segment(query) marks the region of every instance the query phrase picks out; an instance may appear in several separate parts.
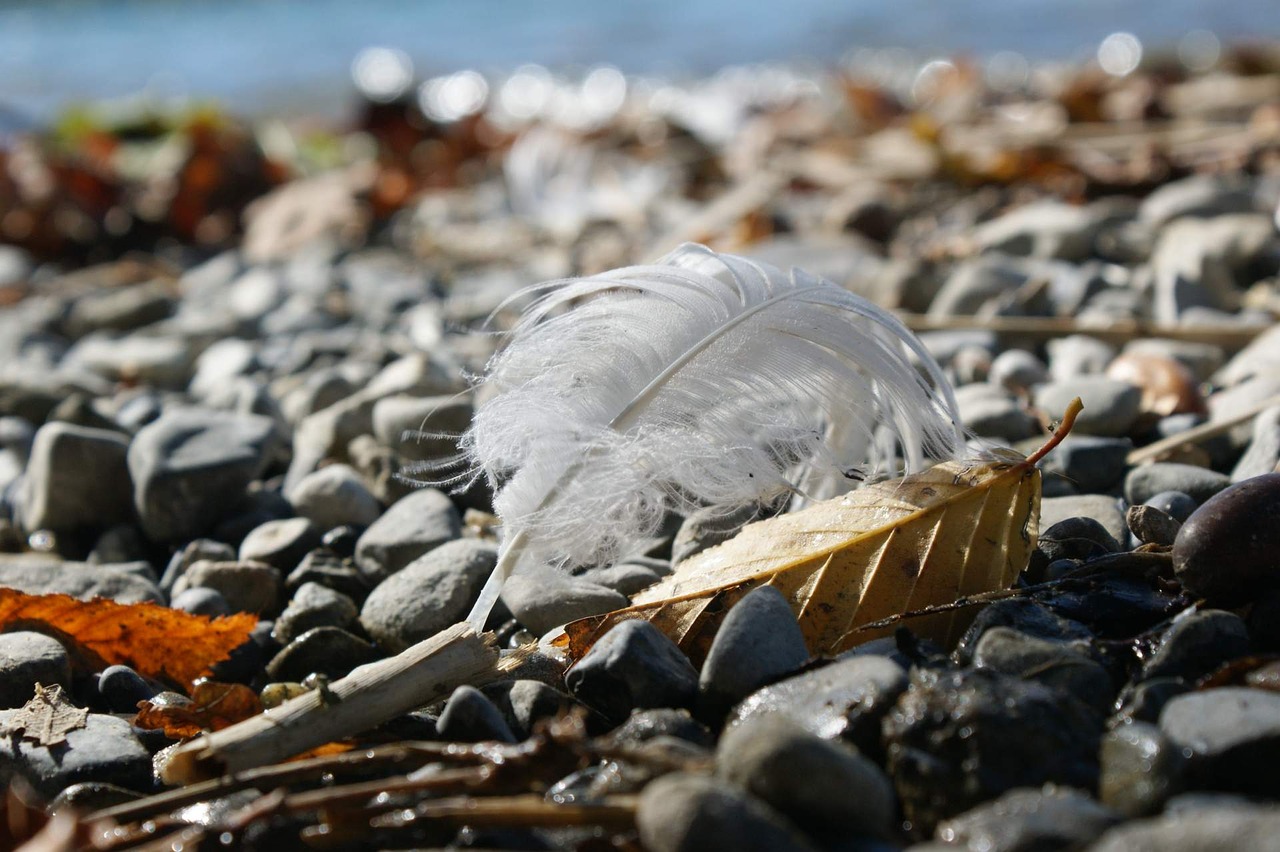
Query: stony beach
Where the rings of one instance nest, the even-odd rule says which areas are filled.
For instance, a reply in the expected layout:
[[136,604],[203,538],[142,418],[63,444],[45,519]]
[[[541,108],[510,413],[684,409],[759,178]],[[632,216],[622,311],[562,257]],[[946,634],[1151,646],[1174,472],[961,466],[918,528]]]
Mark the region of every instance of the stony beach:
[[[812,658],[788,603],[774,588],[755,589],[731,610],[704,659],[693,660],[648,622],[617,625],[567,672],[543,654],[523,660],[514,677],[470,686],[345,742],[355,749],[178,799],[156,776],[176,738],[136,724],[139,704],[187,707],[182,689],[118,664],[96,668],[73,640],[41,624],[10,622],[0,639],[0,781],[8,782],[10,822],[0,841],[36,849],[223,848],[626,850],[1280,850],[1280,329],[1280,47],[1264,44],[1228,51],[1210,68],[1155,56],[1123,76],[1091,66],[1038,66],[1012,78],[957,59],[902,76],[883,55],[820,74],[769,67],[649,89],[621,79],[546,80],[545,108],[525,115],[501,95],[531,80],[493,81],[489,104],[444,122],[405,102],[365,103],[352,130],[250,125],[221,116],[119,116],[42,137],[15,137],[0,153],[0,587],[160,606],[209,617],[252,612],[258,624],[211,678],[245,686],[267,706],[409,648],[466,617],[498,556],[489,486],[437,487],[479,401],[472,386],[523,304],[507,300],[524,286],[653,259],[688,240],[822,276],[900,314],[946,371],[974,441],[1032,452],[1075,396],[1085,405],[1071,435],[1045,459],[1039,541],[1014,593],[967,609],[973,623],[954,649],[900,631],[837,656]],[[727,519],[713,508],[670,520],[649,547],[611,564],[517,573],[488,625],[508,655],[572,619],[609,612],[767,509]],[[41,745],[9,729],[37,687],[59,686],[85,719],[58,745]]]

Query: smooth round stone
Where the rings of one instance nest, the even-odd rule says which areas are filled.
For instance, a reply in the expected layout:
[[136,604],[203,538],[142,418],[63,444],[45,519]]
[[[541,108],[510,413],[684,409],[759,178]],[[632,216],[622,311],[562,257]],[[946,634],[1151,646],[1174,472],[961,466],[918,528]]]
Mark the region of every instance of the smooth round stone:
[[844,743],[822,739],[778,715],[759,717],[724,733],[717,748],[717,774],[761,799],[811,833],[833,838],[858,835],[887,836],[896,813],[896,798],[890,780],[881,768]]
[[1068,644],[1027,635],[1007,627],[995,627],[985,632],[974,649],[973,664],[976,669],[986,669],[1042,683],[1076,697],[1104,715],[1111,706],[1115,691],[1110,675],[1101,665]]
[[1064,520],[1081,517],[1094,519],[1109,533],[1113,541],[1118,542],[1126,538],[1128,532],[1123,511],[1115,498],[1096,494],[1044,497],[1041,504],[1040,526],[1045,530]]
[[99,675],[97,681],[98,692],[106,706],[113,712],[122,713],[137,713],[139,702],[149,700],[163,690],[161,686],[145,679],[133,669],[124,665],[113,665],[103,670]]
[[751,591],[735,604],[718,630],[705,660],[699,682],[701,691],[708,701],[725,710],[759,687],[797,668],[810,657],[795,615],[785,597],[773,586],[762,586]]
[[497,706],[479,690],[469,685],[463,685],[456,688],[446,703],[437,721],[437,733],[443,740],[467,742],[495,741],[513,744],[517,739]]
[[784,818],[766,805],[730,784],[708,777],[686,773],[671,773],[647,785],[640,796],[636,814],[636,822],[643,847],[652,852],[702,852],[715,849],[734,850],[738,852],[814,852],[816,848],[799,834]]
[[1022,789],[1014,790],[940,824],[934,834],[936,839],[951,844],[954,849],[979,850],[986,852],[1016,852],[1024,850],[1082,849],[1120,820],[1120,815],[1090,798],[1080,791],[1048,785],[1041,789]]
[[[7,776],[15,775],[24,778],[45,800],[52,799],[72,784],[83,782],[107,782],[143,792],[152,788],[152,756],[142,743],[128,720],[107,714],[89,713],[83,726],[67,732],[65,744],[44,746],[23,737],[13,736],[0,737],[0,766]],[[0,710],[0,726],[8,726],[19,710]]]
[[508,579],[503,588],[500,599],[522,625],[538,635],[576,619],[605,613],[626,607],[630,602],[626,596],[612,589],[548,568],[519,572]]
[[972,383],[956,389],[956,400],[962,423],[977,436],[1011,442],[1019,441],[1039,434],[1041,430],[1038,422],[1011,393],[999,387],[985,383]]
[[288,491],[287,497],[299,515],[309,519],[321,530],[347,525],[368,526],[378,519],[382,512],[382,506],[365,485],[358,474],[351,466],[343,464],[330,464],[304,477]]
[[1280,758],[1280,694],[1258,689],[1238,687],[1225,687],[1194,692],[1175,697],[1167,703],[1160,714],[1159,725],[1161,732],[1188,756],[1188,778],[1192,785],[1201,788],[1275,796],[1280,790],[1280,780],[1274,770]]
[[1139,722],[1156,722],[1164,706],[1169,700],[1190,690],[1190,686],[1179,678],[1159,677],[1126,685],[1117,699],[1117,711],[1108,723],[1114,726]]
[[481,691],[499,710],[517,740],[528,738],[533,732],[535,724],[540,720],[554,717],[577,705],[571,696],[543,682],[525,679],[492,682],[481,687]]
[[1118,542],[1100,522],[1090,517],[1075,517],[1059,521],[1046,528],[1037,541],[1037,548],[1048,561],[1063,559],[1087,560],[1118,552],[1122,549]]
[[1131,722],[1114,728],[1103,737],[1100,749],[1099,799],[1107,806],[1130,818],[1140,817],[1159,812],[1168,798],[1180,789],[1185,763],[1181,750],[1168,740],[1153,723]]
[[194,564],[178,579],[173,588],[173,595],[178,596],[188,589],[202,587],[213,589],[221,594],[233,611],[269,614],[279,611],[283,588],[283,579],[278,569],[262,563],[233,561],[229,562],[200,561]]
[[357,620],[359,610],[353,600],[345,595],[320,584],[308,582],[302,585],[295,591],[286,607],[274,622],[273,637],[284,646],[310,629],[323,626],[331,626],[346,629]]
[[319,545],[321,541],[321,530],[308,518],[298,517],[268,521],[250,531],[240,544],[238,558],[244,561],[262,562],[286,572],[292,571],[307,553]]
[[1127,822],[1108,831],[1090,848],[1090,852],[1218,852],[1222,850],[1252,850],[1256,852],[1274,852],[1280,849],[1280,815],[1273,805],[1244,806],[1240,803],[1222,806],[1201,808],[1189,813],[1169,813],[1154,819]]
[[1081,491],[1091,494],[1108,492],[1122,477],[1127,466],[1126,457],[1134,446],[1129,438],[1114,438],[1084,435],[1070,435],[1042,463],[1042,470],[1060,475]]
[[61,531],[103,527],[130,520],[132,487],[126,462],[129,440],[117,432],[72,425],[60,422],[49,422],[35,433],[20,496],[21,521],[28,530],[49,529]]
[[1000,353],[991,362],[987,378],[988,382],[1016,393],[1026,393],[1034,386],[1048,380],[1049,376],[1047,366],[1033,354],[1021,349],[1011,349]]
[[638,745],[659,738],[673,738],[685,741],[702,748],[711,749],[715,743],[715,738],[707,727],[693,718],[688,711],[682,709],[659,708],[636,711],[621,725],[612,730],[607,736],[609,742],[616,745]]
[[1144,503],[1152,497],[1162,492],[1179,491],[1202,503],[1231,484],[1229,477],[1212,470],[1194,465],[1169,462],[1157,462],[1134,468],[1126,475],[1124,488],[1125,498],[1132,505]]
[[1173,547],[1174,572],[1187,592],[1216,604],[1230,606],[1243,603],[1258,597],[1261,591],[1280,585],[1280,573],[1276,569],[1280,543],[1280,475],[1272,473],[1232,485],[1209,499],[1187,519],[1180,530]]
[[[1079,334],[1050,340],[1046,344],[1046,348],[1051,379],[1056,383],[1069,383],[1079,381],[1082,377],[1091,376],[1098,377],[1115,356],[1115,349],[1110,345],[1094,337]],[[1060,416],[1061,410],[1055,412],[1051,412],[1051,416]]]
[[461,532],[461,517],[448,496],[438,490],[426,488],[412,492],[397,501],[362,533],[355,549],[355,559],[362,573],[371,580],[379,581],[400,570],[417,558],[446,542],[458,538]]
[[1235,613],[1219,610],[1203,610],[1184,613],[1177,617],[1161,637],[1155,651],[1142,667],[1139,678],[1180,677],[1190,683],[1213,672],[1228,662],[1248,654],[1250,649],[1250,639],[1245,622]]
[[1167,514],[1181,525],[1199,505],[1197,501],[1185,492],[1175,491],[1164,491],[1153,495],[1144,501],[1144,505],[1150,506]]
[[1141,390],[1126,382],[1094,376],[1083,376],[1064,381],[1057,381],[1039,386],[1034,393],[1035,406],[1055,418],[1060,417],[1074,398],[1080,397],[1084,406],[1076,421],[1075,429],[1079,434],[1103,436],[1126,436],[1141,414]]
[[565,683],[572,695],[616,723],[623,721],[633,709],[668,707],[691,707],[697,693],[698,673],[678,646],[649,622],[640,620],[627,620],[612,628],[565,675]]
[[28,631],[16,631],[0,634],[0,708],[19,708],[34,696],[36,683],[48,687],[57,684],[69,688],[71,684],[71,663],[67,649],[55,639],[40,633]]
[[318,627],[304,633],[280,651],[267,665],[266,671],[271,680],[302,682],[308,675],[321,674],[333,680],[343,677],[358,666],[375,661],[382,656],[373,645],[337,627]]
[[215,589],[201,586],[186,588],[174,595],[170,601],[170,608],[194,614],[212,617],[224,616],[232,613],[233,609],[222,594]]

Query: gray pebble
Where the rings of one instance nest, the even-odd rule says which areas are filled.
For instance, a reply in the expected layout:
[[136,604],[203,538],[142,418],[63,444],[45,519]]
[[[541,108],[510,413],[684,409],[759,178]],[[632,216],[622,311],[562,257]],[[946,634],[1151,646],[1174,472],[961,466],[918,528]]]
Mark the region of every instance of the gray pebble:
[[330,464],[301,478],[287,493],[287,498],[299,515],[309,519],[322,531],[343,525],[368,526],[377,520],[382,513],[382,506],[365,485],[358,474],[351,466],[343,464]]
[[360,610],[348,596],[319,584],[310,582],[302,585],[295,591],[285,608],[274,622],[272,634],[276,641],[284,646],[313,627],[329,626],[347,629],[356,621]]
[[1033,386],[1049,380],[1048,367],[1035,355],[1023,349],[1008,349],[995,356],[990,365],[987,381],[992,384],[1018,394],[1027,394]]
[[1130,471],[1125,479],[1124,491],[1126,500],[1131,504],[1139,504],[1162,492],[1177,491],[1185,493],[1200,504],[1232,483],[1229,477],[1211,470],[1193,465],[1169,462],[1158,462],[1139,466]]
[[1244,453],[1232,470],[1230,477],[1233,483],[1263,474],[1275,472],[1280,461],[1280,406],[1274,406],[1263,411],[1254,419],[1252,436]]
[[1232,213],[1246,212],[1253,209],[1253,195],[1244,183],[1217,175],[1201,174],[1165,183],[1145,198],[1140,206],[1138,216],[1143,220],[1159,225],[1181,217],[1211,217]]
[[144,531],[155,541],[187,541],[212,528],[264,469],[277,440],[275,425],[269,418],[253,415],[236,415],[204,410],[170,410],[138,432],[128,449],[128,466],[134,485],[134,502]]
[[448,497],[436,489],[421,489],[412,492],[394,503],[360,536],[356,549],[356,562],[363,574],[372,581],[379,581],[393,574],[427,552],[459,536],[461,532],[461,518]]
[[313,582],[332,589],[349,597],[358,604],[363,602],[370,590],[366,577],[358,570],[353,561],[342,557],[325,547],[321,547],[309,552],[286,579],[286,588],[293,592],[306,583]]
[[1102,739],[1100,750],[1099,798],[1103,803],[1130,818],[1134,818],[1158,813],[1168,799],[1181,788],[1185,761],[1181,751],[1163,735],[1157,726],[1148,722],[1131,722],[1112,729]]
[[1150,497],[1143,503],[1166,514],[1181,525],[1199,505],[1195,499],[1183,492],[1175,491],[1164,491]]
[[235,561],[227,562],[200,561],[192,565],[174,584],[173,593],[176,597],[188,589],[202,587],[214,589],[221,594],[233,611],[272,614],[279,611],[283,590],[283,579],[279,570],[263,563]]
[[178,579],[192,565],[200,561],[234,561],[237,557],[236,550],[226,543],[203,538],[193,540],[174,553],[170,559],[160,579],[160,588],[170,594]]
[[1115,689],[1108,671],[1080,650],[1068,644],[1027,635],[1008,627],[994,627],[983,634],[973,651],[973,666],[1038,682],[1076,697],[1102,715],[1107,714],[1115,696]]
[[1164,706],[1171,698],[1189,691],[1190,687],[1185,681],[1171,677],[1159,677],[1137,682],[1132,681],[1124,687],[1117,699],[1117,710],[1109,722],[1112,727],[1139,722],[1156,723]]
[[50,421],[35,433],[23,482],[20,500],[21,521],[28,530],[47,529],[61,531],[104,527],[132,519],[132,491],[126,459],[128,440],[119,433]]
[[1130,822],[1109,830],[1090,848],[1090,852],[1220,852],[1224,850],[1251,850],[1255,852],[1280,852],[1280,815],[1273,806],[1242,807],[1238,804],[1219,807],[1206,807],[1187,814],[1169,814],[1153,819]]
[[148,578],[150,566],[141,562],[138,567],[145,566],[146,574],[129,565],[104,565],[60,560],[45,554],[27,554],[0,554],[0,586],[11,588],[30,594],[62,593],[84,600],[98,597],[111,599],[119,603],[134,603],[146,601],[163,603],[164,597],[154,581]]
[[[1115,348],[1097,338],[1086,335],[1072,335],[1065,337],[1053,339],[1046,343],[1046,350],[1049,357],[1049,368],[1052,381],[1059,383],[1070,383],[1087,376],[1096,377],[1103,373],[1115,356]],[[1062,413],[1060,409],[1048,413],[1057,418]]]
[[1076,434],[1106,436],[1126,436],[1140,415],[1141,390],[1126,382],[1095,376],[1085,376],[1065,381],[1057,381],[1039,386],[1034,393],[1035,406],[1054,419],[1060,418],[1073,398],[1080,397],[1084,406],[1076,421],[1075,430]]
[[928,316],[945,317],[976,314],[987,302],[1012,294],[1025,284],[1029,274],[1010,257],[992,254],[963,261],[958,264],[947,278],[931,303],[927,312]]
[[1014,790],[940,824],[934,836],[956,848],[989,852],[1028,852],[1032,850],[1081,849],[1120,821],[1120,815],[1095,801],[1081,791],[1047,785],[1041,789],[1022,789]]
[[612,628],[565,674],[565,684],[573,696],[616,723],[625,719],[633,709],[664,707],[691,707],[697,694],[698,674],[679,647],[646,620],[627,620]]
[[308,552],[321,544],[322,532],[309,518],[300,517],[267,521],[249,532],[239,545],[238,560],[265,563],[286,573],[291,571],[298,565]]
[[676,534],[672,547],[672,564],[676,565],[695,554],[721,543],[733,537],[747,524],[764,517],[764,510],[759,505],[747,505],[729,512],[717,507],[711,506],[696,510],[685,519]]
[[881,768],[846,744],[820,738],[781,716],[767,714],[735,727],[723,734],[716,752],[717,773],[773,807],[809,832],[823,837],[888,836],[897,810],[892,784]]
[[370,592],[360,612],[360,623],[372,638],[389,651],[396,653],[465,619],[497,561],[496,545],[472,539],[458,539],[444,544],[428,552],[382,582]]
[[25,631],[0,633],[0,708],[19,708],[34,696],[36,683],[48,687],[57,684],[69,689],[71,685],[71,664],[67,649],[55,639],[40,633]]
[[106,668],[97,677],[97,692],[108,709],[117,713],[137,713],[139,702],[149,700],[162,691],[161,685],[144,678],[133,669],[124,665],[114,665]]
[[513,743],[518,741],[497,706],[479,690],[472,686],[462,685],[455,689],[446,703],[437,721],[437,731],[442,740],[468,742],[494,741],[506,743]]
[[223,595],[215,589],[201,586],[187,587],[171,597],[169,606],[173,609],[210,617],[216,617],[230,615],[234,611]]
[[643,562],[627,560],[614,565],[588,570],[577,576],[581,579],[613,590],[621,594],[629,596],[637,593],[659,581],[663,577],[670,573],[669,563],[662,563],[655,568],[656,560],[647,559]]
[[1144,504],[1130,507],[1126,514],[1126,522],[1133,536],[1141,543],[1171,547],[1182,524],[1165,512],[1145,502]]
[[1180,614],[1160,637],[1155,650],[1142,666],[1140,678],[1177,677],[1192,682],[1213,672],[1226,663],[1248,654],[1250,649],[1250,640],[1245,622],[1236,614],[1221,610],[1187,610]]
[[715,739],[707,727],[693,718],[687,710],[666,708],[637,710],[622,724],[612,730],[607,736],[609,742],[616,745],[636,745],[660,738],[670,738],[679,739],[708,750],[714,747]]
[[[16,736],[0,737],[0,783],[7,783],[15,777],[24,778],[44,799],[51,799],[73,784],[85,782],[108,782],[141,791],[150,791],[152,783],[152,759],[127,720],[106,714],[89,713],[84,727],[68,731],[64,745],[42,746],[30,740]],[[17,710],[0,710],[0,727],[7,726]]]
[[400,395],[380,399],[372,408],[373,433],[381,444],[392,449],[403,458],[413,460],[445,460],[458,454],[458,438],[470,425],[474,410],[473,404],[467,398],[449,397],[415,397]]
[[711,852],[715,850],[734,850],[738,852],[816,852],[816,848],[780,815],[763,803],[727,783],[703,776],[684,773],[671,773],[647,785],[640,796],[636,814],[636,822],[642,844],[652,852]]
[[309,675],[317,673],[332,679],[344,677],[355,667],[379,660],[382,656],[375,647],[346,631],[336,627],[316,627],[299,636],[272,658],[266,668],[267,676],[274,681],[302,681]]
[[1131,439],[1080,435],[1070,435],[1047,456],[1042,464],[1044,472],[1060,475],[1083,492],[1090,494],[1106,493],[1121,480],[1127,466],[1126,457],[1133,448]]
[[518,572],[507,580],[501,594],[501,600],[521,624],[538,636],[578,618],[601,614],[625,607],[630,603],[626,596],[612,589],[553,570],[536,568]]
[[702,668],[699,684],[705,700],[722,711],[765,684],[799,667],[810,657],[803,636],[788,600],[773,586],[761,586],[748,593],[732,607],[715,635]]
[[535,724],[544,719],[553,718],[577,704],[572,697],[556,688],[537,680],[519,679],[487,684],[480,689],[484,694],[498,709],[517,740],[527,739],[533,732]]
[[1041,529],[1047,529],[1064,520],[1076,517],[1092,518],[1101,524],[1116,543],[1127,538],[1127,526],[1124,515],[1115,498],[1101,495],[1072,495],[1074,496],[1048,497],[1044,498],[1041,505]]
[[1091,254],[1095,237],[1104,222],[1098,210],[1050,200],[1026,204],[978,226],[972,234],[980,250],[1001,252],[1011,255],[1081,261]]
[[1273,770],[1280,755],[1280,695],[1262,690],[1238,687],[1224,687],[1194,692],[1172,698],[1162,710],[1159,720],[1160,731],[1188,756],[1188,779],[1192,785],[1211,789],[1270,795],[1280,792],[1280,784]]
[[978,437],[996,439],[1013,443],[1036,435],[1042,432],[1038,422],[1011,393],[991,384],[973,383],[956,389],[956,399],[962,423]]
[[967,666],[972,660],[974,651],[979,641],[988,631],[998,627],[1010,627],[1024,635],[1059,642],[1090,641],[1094,635],[1081,623],[1061,617],[1044,606],[1032,600],[1014,598],[989,604],[980,610],[958,643],[953,655],[957,663]]

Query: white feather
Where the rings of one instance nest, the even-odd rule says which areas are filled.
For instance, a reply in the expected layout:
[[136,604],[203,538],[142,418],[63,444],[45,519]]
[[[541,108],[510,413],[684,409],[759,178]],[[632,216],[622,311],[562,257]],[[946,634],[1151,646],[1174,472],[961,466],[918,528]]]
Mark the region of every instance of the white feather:
[[525,563],[586,564],[605,562],[653,533],[668,511],[711,505],[730,507],[776,497],[801,484],[840,479],[849,468],[886,466],[879,428],[900,447],[909,469],[919,469],[927,456],[952,459],[964,449],[954,397],[937,364],[903,325],[883,309],[829,282],[794,269],[790,272],[686,244],[655,264],[624,268],[593,277],[542,285],[483,380],[490,398],[479,409],[461,447],[492,482],[504,536],[501,563],[469,619],[479,630],[510,571]]

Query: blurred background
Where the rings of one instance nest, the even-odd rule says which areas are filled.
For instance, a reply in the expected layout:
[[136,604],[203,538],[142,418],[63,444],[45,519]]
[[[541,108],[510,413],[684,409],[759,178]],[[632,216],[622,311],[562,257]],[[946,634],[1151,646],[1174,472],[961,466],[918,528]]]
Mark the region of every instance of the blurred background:
[[336,115],[349,105],[355,81],[384,92],[398,85],[397,69],[363,52],[370,47],[389,48],[410,74],[425,77],[472,68],[489,76],[506,74],[527,63],[559,70],[608,64],[628,74],[701,75],[725,66],[774,61],[829,63],[855,55],[858,48],[900,48],[899,62],[962,54],[983,58],[1079,61],[1093,55],[1109,33],[1126,32],[1148,47],[1213,52],[1212,34],[1225,41],[1280,33],[1280,4],[1270,0],[974,0],[968,2],[845,0],[656,0],[640,3],[551,0],[535,3],[506,0],[397,2],[393,0],[223,0],[219,2],[177,2],[173,0],[11,0],[0,5],[0,106],[9,125],[51,120],[69,104],[135,95],[213,99],[236,112],[295,111]]

